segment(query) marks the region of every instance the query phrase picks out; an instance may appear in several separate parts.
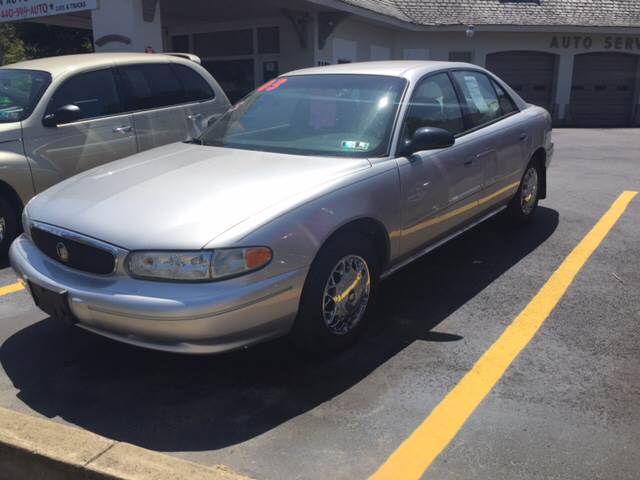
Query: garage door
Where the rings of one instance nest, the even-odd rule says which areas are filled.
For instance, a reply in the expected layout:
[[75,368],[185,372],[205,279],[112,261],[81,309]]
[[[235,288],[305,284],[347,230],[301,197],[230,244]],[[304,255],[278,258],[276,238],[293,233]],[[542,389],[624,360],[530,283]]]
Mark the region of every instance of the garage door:
[[487,68],[501,78],[517,92],[528,103],[541,106],[551,111],[553,103],[552,99],[556,59],[556,55],[543,52],[521,51],[508,51],[488,55],[486,62]]
[[590,53],[575,56],[570,107],[570,123],[576,126],[593,127],[625,126],[631,124],[638,67],[638,55],[619,53]]

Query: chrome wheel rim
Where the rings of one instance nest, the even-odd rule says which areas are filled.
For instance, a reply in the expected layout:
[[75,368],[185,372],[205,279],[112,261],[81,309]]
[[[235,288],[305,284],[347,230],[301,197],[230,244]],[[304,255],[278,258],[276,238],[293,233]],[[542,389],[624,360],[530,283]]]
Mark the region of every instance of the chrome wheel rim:
[[535,168],[531,167],[526,172],[522,182],[521,195],[520,202],[522,211],[525,215],[529,215],[534,208],[537,199],[538,181],[538,174]]
[[352,331],[361,320],[364,314],[369,301],[371,281],[369,268],[365,260],[357,255],[349,255],[342,258],[333,268],[324,288],[322,311],[325,324],[331,333],[338,335],[344,335]]
[[0,243],[2,243],[4,241],[6,232],[6,222],[4,217],[0,217]]

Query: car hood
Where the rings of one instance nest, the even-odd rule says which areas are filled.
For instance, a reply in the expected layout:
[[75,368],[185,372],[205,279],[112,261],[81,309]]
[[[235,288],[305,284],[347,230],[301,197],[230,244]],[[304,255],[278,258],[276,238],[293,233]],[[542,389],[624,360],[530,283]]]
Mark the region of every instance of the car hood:
[[21,127],[19,122],[13,122],[11,123],[0,123],[0,144],[8,142],[16,141],[20,140],[21,136]]
[[38,195],[27,205],[30,219],[66,228],[129,249],[200,249],[221,233],[263,210],[339,177],[370,167],[369,160],[288,155],[177,143],[147,151],[91,170],[66,180]]

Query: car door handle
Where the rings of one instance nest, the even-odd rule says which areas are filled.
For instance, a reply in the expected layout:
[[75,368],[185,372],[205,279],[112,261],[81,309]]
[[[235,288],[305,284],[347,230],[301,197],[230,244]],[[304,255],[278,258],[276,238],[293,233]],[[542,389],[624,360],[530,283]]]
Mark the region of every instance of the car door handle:
[[474,163],[474,159],[472,158],[464,162],[464,166],[470,166]]
[[199,114],[194,114],[188,115],[188,119],[193,120],[198,120],[202,118],[202,114],[198,113]]
[[523,132],[519,136],[519,141],[526,141],[528,138],[528,134]]
[[126,126],[115,127],[113,130],[114,133],[118,133],[122,134],[129,133],[132,131],[132,126],[128,125],[124,125]]

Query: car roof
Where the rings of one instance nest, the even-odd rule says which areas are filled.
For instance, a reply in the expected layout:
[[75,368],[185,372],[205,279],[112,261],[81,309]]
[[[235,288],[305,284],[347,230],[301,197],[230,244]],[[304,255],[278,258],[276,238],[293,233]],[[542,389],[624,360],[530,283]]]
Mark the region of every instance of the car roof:
[[478,66],[466,63],[441,61],[431,61],[394,60],[390,61],[378,61],[340,64],[315,67],[298,70],[287,73],[286,76],[301,75],[330,74],[350,74],[373,75],[384,75],[400,77],[406,77],[413,73],[418,72],[422,74],[447,68],[469,68],[478,69]]
[[139,53],[112,52],[114,53],[96,53],[69,55],[52,57],[23,61],[2,67],[12,69],[24,69],[44,71],[50,73],[54,78],[64,73],[75,70],[85,70],[91,68],[109,67],[118,64],[150,62],[171,62],[188,64],[193,62],[189,60],[172,55]]

